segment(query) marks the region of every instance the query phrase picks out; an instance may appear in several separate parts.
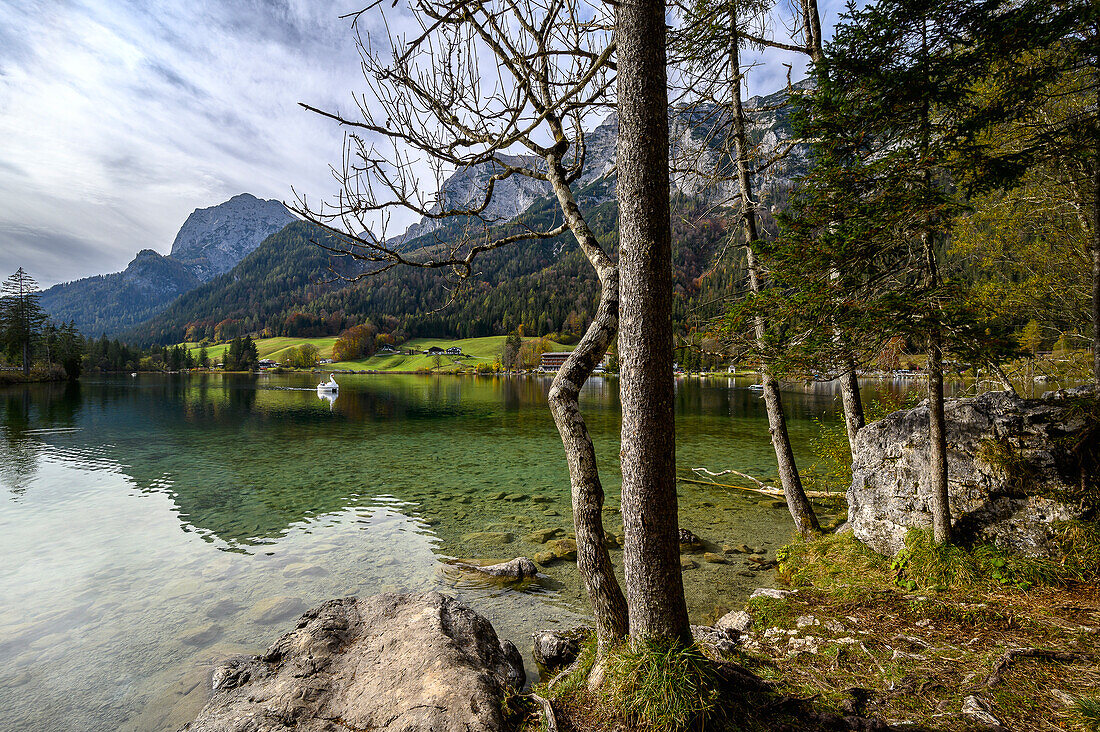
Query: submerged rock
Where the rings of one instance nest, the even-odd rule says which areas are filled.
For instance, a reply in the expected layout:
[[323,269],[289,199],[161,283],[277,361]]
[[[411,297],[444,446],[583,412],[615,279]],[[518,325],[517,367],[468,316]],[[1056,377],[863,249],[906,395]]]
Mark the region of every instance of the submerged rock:
[[513,643],[499,641],[490,623],[465,605],[438,593],[386,594],[372,597],[331,600],[304,614],[296,627],[273,644],[263,656],[232,660],[217,668],[213,678],[214,696],[193,722],[183,727],[188,732],[274,732],[290,728],[313,732],[346,729],[429,730],[441,732],[494,732],[506,728],[500,705],[507,689],[521,689],[525,680],[522,661]]
[[534,562],[526,557],[518,557],[506,562],[484,566],[461,562],[456,562],[455,566],[468,570],[496,577],[523,579],[537,576],[538,570]]
[[549,551],[556,557],[560,559],[571,560],[576,560],[577,554],[577,545],[574,539],[564,538],[550,541],[548,544]]
[[475,532],[468,534],[464,537],[464,541],[473,543],[498,545],[510,543],[514,540],[514,535],[509,532],[487,531]]
[[702,540],[692,532],[683,528],[679,528],[679,542],[681,551],[693,551],[702,548],[703,544]]
[[257,603],[248,613],[250,619],[260,624],[270,624],[288,619],[303,612],[307,607],[304,601],[298,597],[291,597],[277,596],[264,599]]
[[[1095,387],[1083,387],[1036,400],[1021,399],[1008,392],[991,392],[975,398],[948,400],[945,405],[949,489],[952,518],[960,535],[992,542],[1001,548],[1035,556],[1057,556],[1053,542],[1055,522],[1084,518],[1097,510],[1096,462],[1096,429],[1100,414]],[[849,521],[856,538],[882,554],[894,554],[903,548],[907,530],[931,526],[931,487],[927,478],[929,409],[924,403],[914,409],[898,411],[861,429],[855,442],[852,469],[853,481],[848,491]]]
[[565,532],[561,529],[556,527],[550,527],[537,530],[529,534],[525,537],[525,541],[530,543],[543,544]]

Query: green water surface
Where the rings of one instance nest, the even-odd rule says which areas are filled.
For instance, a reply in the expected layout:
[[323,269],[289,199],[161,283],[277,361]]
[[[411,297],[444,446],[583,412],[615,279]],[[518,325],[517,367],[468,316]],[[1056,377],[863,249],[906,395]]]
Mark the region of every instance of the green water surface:
[[[448,559],[503,560],[544,550],[529,534],[540,529],[572,530],[567,473],[559,439],[544,402],[550,379],[363,375],[343,377],[336,401],[319,398],[311,375],[226,375],[156,376],[143,374],[0,390],[0,657],[0,728],[16,730],[174,730],[205,702],[212,665],[233,654],[258,652],[290,627],[297,614],[327,598],[392,591],[438,590],[457,595],[491,620],[499,633],[527,653],[535,628],[571,626],[587,620],[583,589],[573,563],[548,566],[536,581],[515,585],[488,582],[448,566]],[[744,379],[680,380],[677,387],[677,451],[679,467],[734,468],[766,479],[776,475],[762,402]],[[704,539],[710,552],[742,543],[772,552],[792,536],[789,515],[757,494],[684,483],[680,485],[680,523]],[[620,533],[618,456],[620,419],[616,380],[595,379],[585,389],[581,402],[599,453],[607,498],[606,529]],[[752,587],[771,582],[768,573],[750,572],[743,554],[731,554],[728,565],[697,561],[684,575],[693,622],[703,622],[719,608],[739,606]],[[808,440],[817,427],[813,419],[837,419],[832,384],[795,385],[785,388],[786,409],[797,457],[810,463]]]

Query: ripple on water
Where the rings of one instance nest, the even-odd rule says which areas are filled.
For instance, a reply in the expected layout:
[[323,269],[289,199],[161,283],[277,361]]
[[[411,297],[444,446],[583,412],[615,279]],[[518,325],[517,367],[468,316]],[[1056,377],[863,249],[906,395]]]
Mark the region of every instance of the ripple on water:
[[[205,698],[212,663],[237,653],[256,653],[282,633],[297,612],[331,597],[392,591],[445,591],[472,605],[527,653],[530,633],[539,627],[565,627],[587,621],[585,591],[572,561],[543,565],[536,580],[509,584],[466,573],[446,564],[448,559],[504,560],[545,550],[542,538],[565,538],[573,532],[568,481],[558,437],[545,406],[546,380],[346,377],[333,404],[318,400],[309,375],[157,377],[101,379],[73,390],[29,387],[0,402],[0,551],[7,560],[0,582],[0,707],[15,730],[174,729],[193,715]],[[682,384],[678,390],[678,456],[682,464],[730,467],[767,477],[775,472],[759,400],[742,399],[723,382]],[[791,534],[787,515],[726,489],[681,484],[681,524],[703,538],[706,552],[741,542],[775,551]],[[684,581],[694,622],[741,601],[752,587],[768,580],[739,555],[729,555],[729,564],[706,563],[700,554]],[[607,496],[606,529],[621,536],[618,496],[619,415],[614,390],[600,384],[583,395]],[[804,394],[792,397],[791,426],[797,449],[804,456],[811,416],[832,415],[831,395],[816,401]],[[612,549],[612,561],[621,572],[621,549]]]

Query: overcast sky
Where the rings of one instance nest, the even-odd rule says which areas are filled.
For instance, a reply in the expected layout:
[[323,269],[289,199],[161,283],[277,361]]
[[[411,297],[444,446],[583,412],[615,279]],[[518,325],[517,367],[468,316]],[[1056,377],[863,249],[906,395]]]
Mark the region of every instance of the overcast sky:
[[[289,201],[292,187],[315,198],[335,191],[327,166],[340,160],[342,133],[335,126],[297,107],[299,100],[327,109],[350,110],[352,92],[364,89],[348,20],[338,16],[362,6],[362,0],[44,0],[0,0],[0,278],[22,266],[44,286],[90,275],[121,271],[141,248],[168,254],[176,232],[192,209],[215,205],[240,192]],[[767,71],[750,80],[749,94],[768,93],[783,85],[786,71],[778,64],[769,64]],[[834,25],[841,1],[823,2],[823,26]],[[801,59],[795,59],[795,79],[803,76]]]

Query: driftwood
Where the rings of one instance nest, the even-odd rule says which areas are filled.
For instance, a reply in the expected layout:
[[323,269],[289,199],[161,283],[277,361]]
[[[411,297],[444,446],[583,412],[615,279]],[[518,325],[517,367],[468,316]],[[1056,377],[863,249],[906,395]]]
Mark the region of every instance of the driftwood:
[[1007,650],[995,663],[991,672],[985,680],[985,686],[991,689],[995,687],[1001,682],[1003,674],[1009,665],[1017,658],[1038,658],[1066,662],[1093,662],[1100,658],[1097,654],[1086,654],[1037,648],[1017,648]]
[[546,725],[547,732],[558,732],[558,727],[551,703],[546,699],[534,693],[528,694],[540,707],[542,718]]
[[[705,468],[698,467],[691,469],[693,473],[701,477],[713,478],[729,474],[733,474],[747,479],[757,484],[760,487],[754,488],[730,484],[720,483],[712,479],[706,480],[700,480],[684,477],[676,477],[679,482],[703,485],[708,485],[756,493],[779,499],[784,498],[784,493],[780,489],[769,487],[761,481],[751,476],[732,469],[715,473]],[[823,491],[805,491],[806,496],[817,498],[835,497],[840,494]]]

